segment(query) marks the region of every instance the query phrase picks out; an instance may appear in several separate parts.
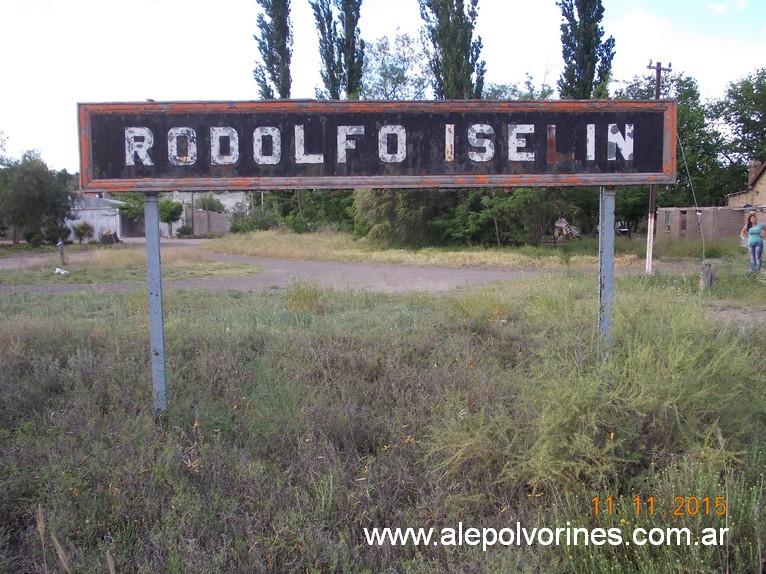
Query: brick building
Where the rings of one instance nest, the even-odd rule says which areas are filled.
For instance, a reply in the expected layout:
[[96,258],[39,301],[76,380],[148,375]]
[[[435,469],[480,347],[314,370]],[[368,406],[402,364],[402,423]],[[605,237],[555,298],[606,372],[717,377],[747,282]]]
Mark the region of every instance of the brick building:
[[736,238],[745,224],[748,214],[752,212],[766,211],[766,163],[751,161],[748,165],[748,185],[746,190],[728,195],[726,207],[674,207],[658,209],[656,225],[656,241],[678,239],[700,239],[702,229],[706,239]]
[[746,210],[727,207],[669,207],[658,209],[656,224],[656,240],[701,239],[703,231],[705,239],[736,238],[739,234],[746,216]]
[[748,185],[746,190],[727,195],[727,207],[744,208],[754,207],[759,211],[766,209],[766,168],[766,164],[758,161],[752,161],[748,163]]

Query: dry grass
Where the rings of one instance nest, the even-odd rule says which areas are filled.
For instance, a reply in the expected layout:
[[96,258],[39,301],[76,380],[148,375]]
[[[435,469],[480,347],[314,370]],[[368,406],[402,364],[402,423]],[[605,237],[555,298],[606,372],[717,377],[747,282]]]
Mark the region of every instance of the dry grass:
[[[364,238],[356,239],[345,233],[327,231],[308,234],[297,234],[287,230],[270,230],[244,234],[228,235],[205,244],[201,249],[231,255],[308,260],[356,262],[376,264],[392,264],[422,266],[449,267],[475,266],[482,267],[555,267],[561,265],[562,260],[555,251],[542,255],[547,248],[531,249],[528,254],[517,250],[477,247],[455,248],[425,248],[413,250],[403,249],[381,248]],[[588,265],[597,263],[597,257],[589,255],[573,255],[566,260],[571,265]]]
[[[32,258],[13,269],[0,269],[0,283],[13,284],[89,284],[128,281],[143,281],[146,276],[146,253],[142,246],[122,246],[116,247],[74,251],[66,255],[67,265],[62,265],[58,254]],[[244,276],[258,272],[259,268],[251,264],[212,261],[198,250],[185,247],[164,247],[161,252],[163,278],[167,280],[186,279],[215,276],[220,277]],[[54,269],[64,267],[69,274],[63,275],[53,273]]]
[[[156,425],[152,409],[145,297],[142,293],[17,294],[0,297],[0,434],[0,572],[124,572],[296,574],[327,572],[441,574],[448,572],[659,572],[664,564],[678,565],[676,572],[759,572],[766,526],[754,509],[763,508],[765,382],[757,377],[761,351],[757,337],[707,319],[694,282],[672,277],[620,279],[612,352],[603,360],[595,343],[595,277],[572,273],[556,283],[541,279],[520,290],[508,284],[444,297],[331,291],[300,280],[283,290],[262,293],[185,291],[168,292],[166,331],[169,403],[166,425]],[[528,527],[595,526],[590,499],[608,494],[653,495],[664,512],[675,496],[728,496],[734,526],[726,549],[691,548],[523,546],[474,553],[471,549],[371,547],[364,542],[363,527],[505,526],[518,520]],[[724,518],[690,515],[683,524],[719,526]],[[599,526],[614,527],[620,517],[604,517]],[[754,298],[763,285],[746,283]],[[723,469],[734,478],[721,485]]]

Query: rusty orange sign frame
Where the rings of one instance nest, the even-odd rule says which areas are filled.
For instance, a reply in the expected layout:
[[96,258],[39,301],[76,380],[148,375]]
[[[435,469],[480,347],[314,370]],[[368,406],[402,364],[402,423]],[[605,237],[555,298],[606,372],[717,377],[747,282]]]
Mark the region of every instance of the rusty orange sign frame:
[[[143,102],[78,104],[81,186],[83,190],[128,191],[294,189],[519,187],[530,186],[614,186],[675,183],[676,173],[676,103],[670,100],[592,100],[504,101],[483,100],[437,101],[372,101],[272,100],[245,102]],[[596,145],[583,139],[608,125],[611,131],[634,129],[650,138],[635,153],[652,154],[651,170],[637,170],[631,158],[605,170],[596,160]],[[214,130],[237,137],[236,124],[249,126],[240,131],[250,138],[249,154],[236,155],[240,163],[250,162],[255,168],[238,169],[232,160],[235,151],[211,141]],[[307,132],[332,123],[334,131],[316,136],[314,141],[331,146],[326,154],[309,154],[310,139],[300,151],[303,122]],[[398,171],[408,153],[417,137],[423,157]],[[295,127],[295,138],[283,147],[289,151],[282,156],[271,136],[293,137],[289,127]],[[560,135],[569,130],[571,140],[584,140],[569,150],[556,139],[557,122]],[[196,157],[197,131],[204,137],[199,137],[200,157],[218,159],[217,165],[206,165]],[[608,143],[599,142],[598,153],[615,155],[613,140]],[[293,161],[288,167],[256,166],[259,160],[268,165]],[[644,118],[651,118],[653,129],[640,130]],[[366,148],[373,151],[374,159],[363,163]],[[158,143],[154,149],[142,137],[149,136]],[[533,126],[517,132],[510,127],[519,125]],[[460,147],[461,162],[455,160],[455,147]],[[299,157],[314,165],[297,165]]]

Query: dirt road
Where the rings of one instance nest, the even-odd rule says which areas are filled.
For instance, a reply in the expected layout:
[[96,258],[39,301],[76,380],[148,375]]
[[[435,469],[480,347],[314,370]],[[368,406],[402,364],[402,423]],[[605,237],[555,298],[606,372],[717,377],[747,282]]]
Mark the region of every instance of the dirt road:
[[[167,281],[162,282],[165,289],[205,289],[215,291],[257,291],[282,288],[298,278],[324,287],[342,289],[355,289],[389,293],[419,292],[443,293],[462,288],[480,286],[496,282],[562,274],[562,268],[553,269],[537,268],[427,267],[403,265],[381,265],[354,263],[296,260],[233,256],[211,253],[204,255],[214,260],[249,264],[260,267],[261,272],[252,275],[237,277],[214,277]],[[146,282],[133,281],[90,285],[0,285],[0,294],[20,292],[124,291],[144,287]],[[0,259],[0,268],[14,268],[28,266],[51,256],[26,255]],[[174,241],[164,240],[161,247],[174,246],[192,247],[194,240]],[[642,264],[617,268],[618,273],[639,273],[644,268]],[[657,271],[670,270],[679,271],[668,264],[658,264]],[[87,260],[88,252],[81,252],[74,255],[80,261]],[[593,266],[583,269],[595,275],[598,269]],[[689,272],[694,272],[694,266],[688,263]]]

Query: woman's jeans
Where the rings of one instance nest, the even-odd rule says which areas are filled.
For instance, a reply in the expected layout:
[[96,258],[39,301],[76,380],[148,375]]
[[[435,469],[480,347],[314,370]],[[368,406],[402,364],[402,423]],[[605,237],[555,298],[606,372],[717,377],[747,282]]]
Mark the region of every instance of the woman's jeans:
[[750,255],[751,261],[751,265],[750,272],[760,272],[762,265],[763,242],[752,244],[748,244],[748,248]]

